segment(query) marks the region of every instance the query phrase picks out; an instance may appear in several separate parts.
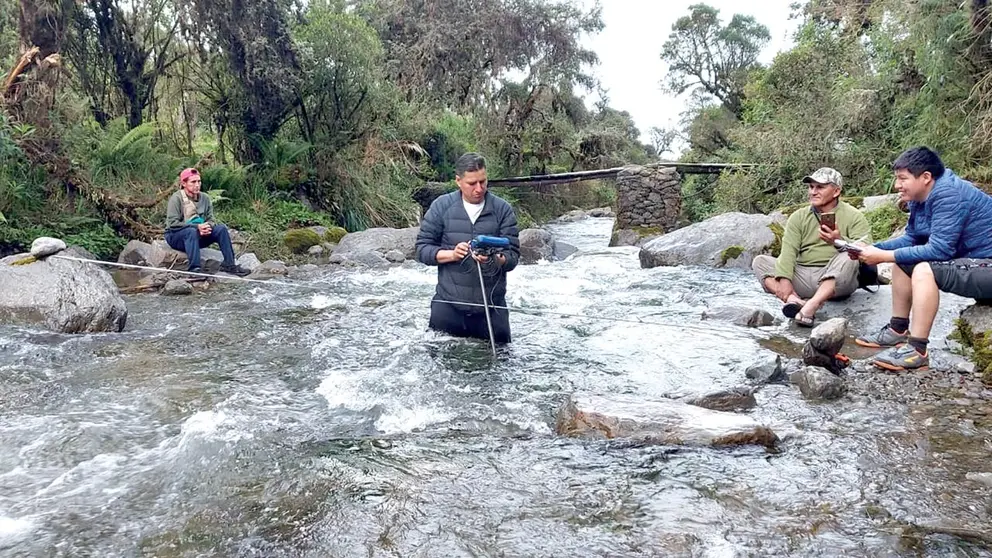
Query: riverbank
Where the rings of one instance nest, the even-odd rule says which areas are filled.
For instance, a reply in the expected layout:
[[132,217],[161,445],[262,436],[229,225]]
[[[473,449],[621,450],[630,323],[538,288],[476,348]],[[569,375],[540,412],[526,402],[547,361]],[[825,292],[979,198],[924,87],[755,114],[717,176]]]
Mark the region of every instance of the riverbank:
[[[633,247],[607,248],[611,220],[592,218],[548,228],[579,251],[561,262],[522,266],[509,275],[509,304],[574,316],[513,314],[514,342],[492,361],[486,343],[448,338],[425,330],[435,270],[410,262],[383,268],[330,266],[296,270],[289,280],[321,287],[316,293],[276,285],[243,287],[222,283],[186,298],[128,295],[129,320],[122,333],[75,336],[0,326],[0,441],[9,451],[0,456],[0,516],[10,528],[0,536],[0,549],[20,556],[58,553],[185,555],[255,552],[271,556],[343,554],[463,555],[471,547],[477,552],[522,555],[691,555],[738,552],[772,555],[980,555],[990,549],[961,535],[982,531],[989,520],[985,507],[989,396],[972,375],[949,371],[889,375],[852,366],[843,398],[828,402],[806,400],[795,385],[773,382],[754,391],[755,407],[744,414],[774,430],[781,440],[773,453],[759,447],[725,449],[566,439],[553,434],[554,414],[570,394],[589,392],[654,400],[685,399],[749,384],[745,370],[769,356],[797,357],[808,334],[777,317],[777,301],[759,291],[745,270],[679,267],[643,269]],[[828,303],[824,317],[846,317],[852,332],[884,322],[887,289],[873,295],[861,291],[847,304]],[[765,311],[780,321],[760,328],[737,327],[702,314],[727,305]],[[951,347],[943,340],[964,302],[946,298],[935,328],[935,349]],[[597,318],[642,319],[641,324]]]

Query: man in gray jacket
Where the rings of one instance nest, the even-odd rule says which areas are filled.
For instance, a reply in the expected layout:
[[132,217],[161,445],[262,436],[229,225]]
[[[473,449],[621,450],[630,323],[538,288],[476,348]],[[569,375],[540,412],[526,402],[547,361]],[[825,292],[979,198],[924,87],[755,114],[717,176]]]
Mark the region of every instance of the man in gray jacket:
[[[506,307],[506,274],[517,266],[520,256],[517,221],[510,203],[487,191],[487,177],[484,157],[475,153],[466,153],[457,160],[455,169],[458,191],[440,196],[433,202],[423,218],[416,244],[417,260],[427,265],[438,266],[438,281],[432,305],[429,327],[455,336],[488,339],[489,333],[483,303],[483,292],[477,265],[482,267],[487,298],[490,305]],[[509,239],[509,248],[491,257],[471,253],[470,241],[479,234]],[[494,338],[497,343],[509,343],[511,339],[508,309],[490,309]],[[477,305],[454,304],[459,302]]]
[[224,258],[220,271],[240,276],[248,275],[250,272],[236,264],[233,247],[227,226],[213,222],[212,204],[208,195],[200,191],[201,179],[196,168],[186,168],[180,174],[180,189],[169,199],[167,207],[165,239],[171,248],[186,253],[189,261],[188,272],[201,272],[200,249],[216,242],[220,248]]

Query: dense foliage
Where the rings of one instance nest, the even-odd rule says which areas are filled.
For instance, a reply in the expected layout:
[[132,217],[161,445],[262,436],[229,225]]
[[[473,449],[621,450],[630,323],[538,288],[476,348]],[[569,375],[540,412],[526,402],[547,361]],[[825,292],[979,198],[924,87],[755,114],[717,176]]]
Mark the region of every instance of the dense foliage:
[[[279,254],[286,229],[315,224],[343,226],[349,230],[416,223],[419,209],[410,193],[425,182],[452,180],[454,159],[468,149],[487,154],[493,177],[585,169],[650,160],[652,149],[638,143],[639,133],[630,116],[603,103],[588,108],[579,95],[597,90],[590,73],[597,55],[582,47],[582,36],[602,30],[600,12],[565,0],[318,0],[301,4],[284,0],[219,1],[215,0],[0,0],[0,62],[13,78],[3,86],[0,126],[0,251],[12,251],[43,232],[71,238],[105,257],[112,257],[129,237],[155,237],[179,169],[195,164],[202,170],[205,189],[213,194],[219,216],[244,233],[264,256]],[[587,203],[608,203],[602,187],[591,185],[535,195],[507,190],[527,216]]]
[[716,11],[706,6],[692,6],[690,15],[675,26],[661,57],[670,63],[675,83],[689,83],[679,73],[692,77],[699,68],[747,68],[746,80],[741,81],[739,72],[708,71],[702,78],[681,126],[676,129],[656,132],[658,138],[681,138],[688,147],[683,160],[760,163],[758,171],[727,173],[718,178],[686,180],[687,208],[694,220],[728,210],[767,211],[803,200],[806,193],[797,179],[819,166],[832,166],[844,173],[846,195],[875,195],[890,192],[892,177],[887,165],[905,148],[923,144],[938,150],[950,168],[981,185],[992,179],[988,162],[992,147],[992,39],[987,1],[955,2],[948,0],[925,0],[909,3],[892,0],[812,0],[796,5],[800,25],[793,48],[778,54],[767,68],[754,64],[753,48],[728,48],[728,36],[738,45],[761,44],[767,37],[766,29],[735,16],[727,26],[713,20]]

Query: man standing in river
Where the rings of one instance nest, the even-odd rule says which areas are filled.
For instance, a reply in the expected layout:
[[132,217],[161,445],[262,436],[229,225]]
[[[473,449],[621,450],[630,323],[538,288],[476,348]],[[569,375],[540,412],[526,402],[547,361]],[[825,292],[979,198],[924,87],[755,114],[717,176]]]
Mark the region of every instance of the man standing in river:
[[979,300],[992,300],[992,197],[946,168],[938,155],[926,147],[914,147],[903,152],[892,165],[895,176],[895,188],[901,200],[908,203],[910,213],[904,236],[864,247],[860,254],[861,261],[870,264],[893,262],[892,286],[892,310],[890,321],[878,331],[857,337],[856,344],[873,348],[892,347],[874,357],[873,362],[877,367],[896,371],[929,367],[928,345],[930,331],[938,309],[941,291]]
[[[485,284],[486,300],[493,306],[506,306],[506,274],[517,266],[520,257],[517,221],[510,203],[488,191],[485,159],[477,153],[465,153],[456,162],[455,171],[458,190],[438,197],[431,205],[423,218],[416,243],[417,260],[427,265],[438,266],[438,281],[431,307],[429,327],[455,336],[490,339],[483,302],[483,290],[477,266],[481,266]],[[477,234],[505,238],[510,242],[507,249],[491,257],[473,254],[469,243]],[[492,308],[490,312],[495,343],[510,343],[511,337],[508,310]]]
[[768,292],[775,295],[784,303],[782,312],[799,326],[813,327],[815,312],[828,300],[848,297],[858,288],[859,262],[834,248],[833,241],[840,238],[850,241],[870,242],[870,225],[860,211],[840,199],[842,186],[842,175],[834,169],[824,166],[802,180],[808,185],[809,207],[791,213],[784,230],[780,256],[776,258],[764,255],[755,256],[752,267],[763,288]]

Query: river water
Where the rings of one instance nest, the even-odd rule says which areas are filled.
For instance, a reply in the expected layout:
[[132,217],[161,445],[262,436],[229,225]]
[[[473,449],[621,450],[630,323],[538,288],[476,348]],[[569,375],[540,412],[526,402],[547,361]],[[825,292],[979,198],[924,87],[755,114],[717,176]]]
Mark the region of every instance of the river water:
[[[0,556],[342,556],[989,556],[991,549],[957,536],[920,534],[906,527],[910,523],[940,522],[987,529],[992,522],[992,488],[975,480],[992,470],[988,399],[955,391],[957,373],[898,376],[851,372],[851,395],[835,403],[806,403],[792,385],[761,389],[753,416],[773,427],[784,438],[779,451],[638,446],[558,438],[551,429],[556,410],[569,393],[633,394],[646,398],[692,395],[744,383],[743,369],[771,346],[788,346],[804,335],[787,324],[751,330],[700,320],[704,308],[727,303],[778,310],[744,271],[679,268],[640,269],[635,248],[607,248],[610,220],[590,219],[554,227],[557,237],[582,249],[568,261],[520,267],[509,275],[509,304],[588,316],[644,319],[661,325],[554,316],[512,315],[514,342],[492,360],[487,343],[449,338],[425,330],[436,271],[411,263],[381,271],[316,270],[293,280],[315,288],[223,284],[183,299],[140,294],[127,298],[130,320],[123,334],[66,336],[4,326],[0,335]],[[870,313],[860,320],[874,326],[887,318]],[[952,315],[944,312],[937,327],[946,333]],[[872,296],[885,313],[885,292]]]

